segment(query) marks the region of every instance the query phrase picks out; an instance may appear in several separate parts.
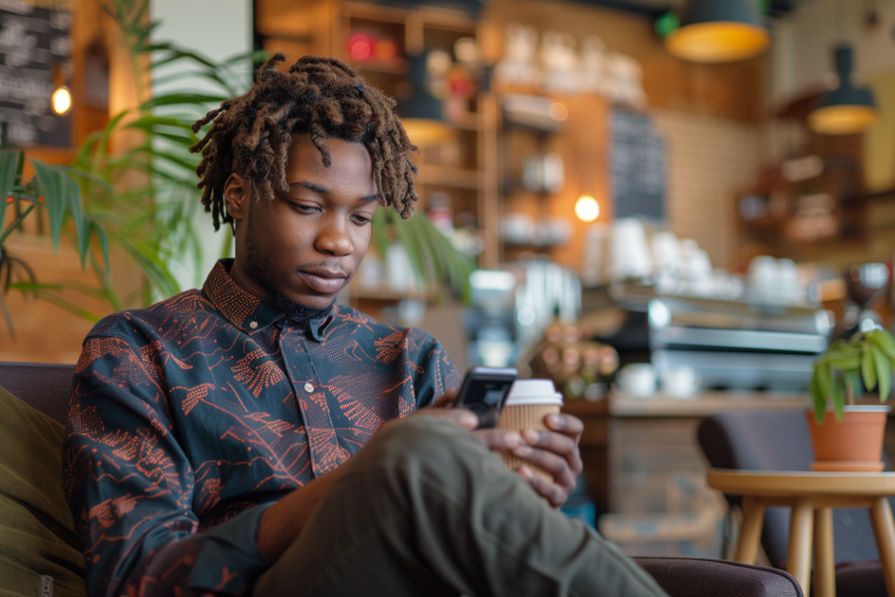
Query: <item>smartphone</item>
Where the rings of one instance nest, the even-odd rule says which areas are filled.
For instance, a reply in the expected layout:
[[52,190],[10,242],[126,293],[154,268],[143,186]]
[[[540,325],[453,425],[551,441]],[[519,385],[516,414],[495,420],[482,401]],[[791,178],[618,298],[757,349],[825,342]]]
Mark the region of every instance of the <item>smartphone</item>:
[[513,368],[496,368],[480,366],[474,366],[467,371],[458,394],[457,405],[472,411],[478,416],[479,422],[478,428],[491,428],[496,426],[503,406],[513,383],[518,376],[518,371]]

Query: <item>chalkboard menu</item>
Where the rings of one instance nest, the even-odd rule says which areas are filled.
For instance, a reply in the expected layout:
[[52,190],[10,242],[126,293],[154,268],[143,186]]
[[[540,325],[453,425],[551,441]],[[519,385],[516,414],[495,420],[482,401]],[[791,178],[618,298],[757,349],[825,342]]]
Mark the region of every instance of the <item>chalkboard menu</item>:
[[610,113],[610,175],[614,217],[640,217],[647,220],[664,223],[666,219],[665,199],[666,191],[666,153],[665,142],[655,130],[647,115],[615,107]]
[[44,146],[69,146],[71,142],[71,129],[70,116],[59,117],[52,112],[50,99],[58,83],[66,81],[71,68],[71,42],[69,34],[71,19],[70,1],[0,0],[0,145],[17,147]]

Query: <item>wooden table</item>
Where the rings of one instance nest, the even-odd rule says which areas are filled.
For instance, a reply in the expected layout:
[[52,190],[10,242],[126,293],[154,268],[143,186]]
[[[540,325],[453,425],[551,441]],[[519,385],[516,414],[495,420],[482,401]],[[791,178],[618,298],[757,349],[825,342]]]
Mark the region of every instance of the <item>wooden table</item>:
[[758,549],[765,506],[789,506],[791,511],[788,552],[788,570],[799,582],[808,596],[812,549],[814,558],[814,587],[819,597],[835,596],[835,568],[833,546],[832,507],[868,507],[889,595],[895,595],[895,527],[888,498],[895,494],[895,472],[867,473],[825,472],[754,471],[713,469],[707,472],[707,485],[728,494],[743,496],[743,519],[734,559],[743,563],[754,563]]

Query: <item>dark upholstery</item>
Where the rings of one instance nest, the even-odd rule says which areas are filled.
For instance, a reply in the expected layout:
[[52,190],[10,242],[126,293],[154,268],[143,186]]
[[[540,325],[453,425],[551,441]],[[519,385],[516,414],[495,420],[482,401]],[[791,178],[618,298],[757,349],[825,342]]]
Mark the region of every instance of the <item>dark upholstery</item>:
[[857,597],[884,596],[888,594],[886,589],[884,576],[881,570],[880,561],[874,561],[845,563],[837,566],[835,579],[836,595],[840,597],[846,597],[853,596]]
[[706,597],[710,596],[743,597],[795,597],[803,594],[795,578],[786,572],[776,568],[752,566],[724,560],[708,559],[652,557],[641,557],[634,560],[658,581],[671,597]]
[[[813,457],[808,427],[802,409],[755,411],[730,411],[715,413],[701,422],[697,433],[700,446],[711,466],[717,468],[760,470],[809,470]],[[837,508],[833,510],[834,534],[834,552],[837,565],[853,562],[870,562],[851,571],[850,584],[870,583],[864,586],[884,586],[882,572],[878,562],[878,554],[867,509]],[[789,525],[789,508],[769,507],[765,511],[761,542],[771,564],[784,569],[786,565]],[[838,596],[857,595],[886,595],[884,587],[882,593],[841,591]],[[726,496],[731,505],[739,505],[740,497]],[[858,579],[862,576],[878,576],[874,579]]]
[[32,406],[64,424],[68,402],[71,393],[74,365],[21,362],[0,362],[0,385],[19,398],[24,400]]
[[[719,560],[688,558],[650,558],[633,558],[648,571],[672,597],[764,597],[798,597],[802,594],[794,578],[780,570],[755,566],[750,566]],[[72,381],[74,366],[33,363],[0,362],[0,384],[21,399],[54,418],[64,422]]]

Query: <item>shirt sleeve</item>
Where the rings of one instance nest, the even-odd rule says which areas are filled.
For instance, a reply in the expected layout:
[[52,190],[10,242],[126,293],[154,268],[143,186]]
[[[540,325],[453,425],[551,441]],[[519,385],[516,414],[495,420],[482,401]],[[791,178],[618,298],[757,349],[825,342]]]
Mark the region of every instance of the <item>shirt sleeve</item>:
[[76,372],[63,451],[64,487],[84,548],[87,587],[89,595],[182,595],[187,587],[201,593],[236,595],[249,591],[256,576],[269,565],[257,550],[256,535],[262,507],[245,511],[202,533],[192,503],[195,484],[192,468],[171,426],[167,396],[160,381],[162,368],[148,346],[140,347],[139,340],[91,336],[85,342]]
[[416,343],[420,348],[417,359],[411,364],[416,382],[415,387],[416,400],[418,408],[428,405],[449,391],[453,391],[459,388],[461,379],[457,370],[444,348],[438,341],[427,332],[417,328],[410,328],[410,336],[416,338]]

